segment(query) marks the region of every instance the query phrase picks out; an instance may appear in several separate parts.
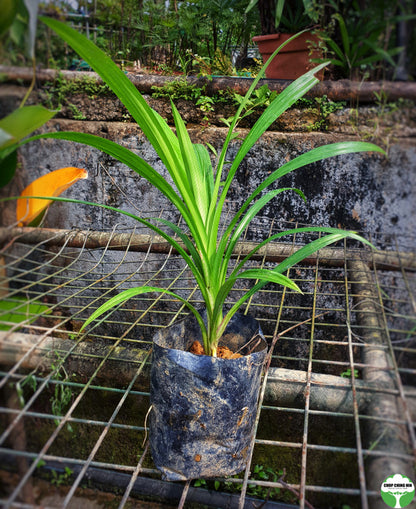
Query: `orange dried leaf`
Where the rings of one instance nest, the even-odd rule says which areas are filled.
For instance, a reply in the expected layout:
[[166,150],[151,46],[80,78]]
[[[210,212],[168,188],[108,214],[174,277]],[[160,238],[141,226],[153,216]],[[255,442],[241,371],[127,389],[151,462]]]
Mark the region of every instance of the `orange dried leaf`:
[[[66,167],[51,172],[38,178],[26,187],[21,193],[20,197],[31,196],[35,196],[56,197],[80,179],[84,179],[88,178],[88,173],[86,170],[74,167]],[[16,215],[19,226],[23,226],[33,224],[45,211],[47,207],[51,204],[53,200],[30,198],[28,199],[18,199],[17,204]]]

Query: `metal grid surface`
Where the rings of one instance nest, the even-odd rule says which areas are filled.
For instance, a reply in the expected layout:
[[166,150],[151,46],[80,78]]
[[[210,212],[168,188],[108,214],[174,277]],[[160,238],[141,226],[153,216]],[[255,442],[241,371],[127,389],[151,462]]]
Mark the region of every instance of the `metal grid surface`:
[[[4,507],[87,507],[93,492],[95,504],[106,504],[100,497],[110,493],[115,507],[145,507],[159,501],[163,507],[182,505],[186,507],[285,507],[292,504],[302,507],[385,507],[380,496],[380,483],[395,472],[412,477],[414,469],[416,398],[416,260],[414,239],[398,240],[392,235],[373,235],[370,239],[380,250],[344,243],[324,250],[289,272],[303,291],[303,296],[270,284],[252,298],[245,310],[258,319],[270,344],[276,339],[271,366],[263,381],[254,444],[248,467],[238,478],[178,483],[163,482],[154,466],[147,448],[148,375],[151,358],[151,338],[156,328],[168,326],[186,313],[182,305],[168,296],[145,295],[132,299],[81,334],[79,330],[86,317],[107,298],[128,287],[146,284],[170,288],[197,304],[201,300],[190,273],[166,243],[139,230],[124,230],[119,226],[108,232],[95,232],[18,228],[1,230],[0,389],[0,501]],[[262,250],[253,264],[266,266],[280,260],[310,238],[298,237]],[[236,251],[236,260],[258,239],[249,231]],[[268,219],[259,219],[258,228],[267,233],[276,228]],[[246,288],[245,283],[231,295],[234,302]]]

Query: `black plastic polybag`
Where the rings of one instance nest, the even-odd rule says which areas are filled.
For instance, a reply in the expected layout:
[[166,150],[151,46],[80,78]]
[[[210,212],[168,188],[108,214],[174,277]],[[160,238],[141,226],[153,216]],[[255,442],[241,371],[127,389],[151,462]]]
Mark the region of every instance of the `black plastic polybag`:
[[165,479],[171,481],[229,476],[244,470],[252,437],[262,370],[267,351],[267,346],[257,321],[249,316],[237,314],[233,317],[220,343],[235,351],[253,339],[244,350],[249,351],[258,342],[252,353],[236,359],[226,359],[195,355],[187,351],[194,340],[202,341],[198,324],[193,315],[154,336],[151,382],[150,444],[153,460]]

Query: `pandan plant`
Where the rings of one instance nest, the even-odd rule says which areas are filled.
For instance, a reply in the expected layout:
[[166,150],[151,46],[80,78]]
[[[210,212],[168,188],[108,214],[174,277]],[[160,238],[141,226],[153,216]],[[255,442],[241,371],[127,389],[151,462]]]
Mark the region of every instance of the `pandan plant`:
[[[344,142],[318,147],[293,159],[271,173],[251,194],[220,234],[220,222],[227,195],[240,164],[249,151],[271,124],[319,81],[313,75],[327,64],[322,64],[290,84],[265,110],[244,138],[233,161],[227,161],[227,149],[236,137],[235,128],[249,99],[265,70],[267,63],[252,83],[230,124],[224,144],[213,165],[207,147],[192,142],[181,117],[173,103],[172,108],[176,134],[159,114],[151,108],[126,75],[107,56],[85,37],[57,20],[41,17],[42,21],[60,36],[95,70],[118,97],[145,134],[170,174],[173,186],[144,160],[123,146],[91,134],[68,132],[47,133],[30,138],[32,140],[46,137],[68,140],[88,145],[104,152],[125,164],[159,190],[181,214],[187,230],[161,218],[145,219],[102,204],[98,205],[133,217],[162,237],[182,256],[198,284],[206,310],[206,324],[198,309],[178,295],[164,288],[145,286],[125,290],[102,305],[85,321],[84,327],[111,308],[137,295],[149,292],[163,292],[183,302],[196,318],[201,329],[204,350],[207,355],[216,356],[218,343],[230,319],[247,300],[269,282],[301,292],[296,283],[284,274],[289,268],[323,247],[349,236],[369,245],[366,240],[354,233],[333,228],[319,227],[294,228],[271,236],[258,245],[233,268],[230,263],[233,251],[244,230],[263,207],[279,194],[290,190],[286,188],[271,189],[272,185],[281,177],[301,167],[333,156],[365,151],[384,152],[378,146],[364,142]],[[300,232],[319,232],[325,235],[302,247],[272,269],[258,268],[246,268],[246,264],[254,254],[267,244],[284,236]],[[225,301],[239,279],[252,279],[256,283],[229,309],[225,310]],[[298,189],[291,189],[305,199],[304,194]],[[166,228],[171,230],[171,234],[164,232]],[[283,44],[269,60],[279,51]]]

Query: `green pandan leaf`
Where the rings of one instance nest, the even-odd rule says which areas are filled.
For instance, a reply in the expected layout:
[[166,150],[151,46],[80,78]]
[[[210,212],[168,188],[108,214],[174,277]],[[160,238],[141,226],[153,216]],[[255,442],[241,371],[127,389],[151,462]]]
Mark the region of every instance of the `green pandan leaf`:
[[[240,100],[235,116],[227,120],[228,130],[223,146],[214,163],[206,149],[193,143],[177,110],[173,108],[176,131],[172,130],[165,120],[151,108],[134,85],[114,62],[82,34],[58,21],[41,17],[42,21],[62,38],[95,70],[118,97],[138,124],[169,172],[173,185],[147,163],[128,149],[108,140],[87,134],[62,132],[32,137],[31,140],[47,137],[83,143],[101,150],[127,165],[163,193],[182,216],[184,229],[162,220],[151,221],[103,204],[93,204],[109,210],[115,210],[135,219],[165,239],[185,261],[196,280],[206,307],[208,323],[205,327],[198,312],[180,296],[162,288],[146,287],[128,290],[109,300],[87,320],[86,324],[125,300],[145,292],[162,292],[180,300],[194,313],[200,323],[206,352],[215,355],[218,341],[231,317],[252,295],[270,281],[299,292],[297,285],[283,273],[297,263],[325,246],[348,237],[368,243],[353,233],[319,228],[308,230],[327,234],[295,252],[272,270],[244,268],[256,249],[242,259],[233,271],[231,264],[234,248],[252,219],[283,189],[275,189],[275,182],[281,177],[304,166],[330,157],[365,151],[383,152],[373,144],[359,142],[339,143],[313,149],[288,162],[271,173],[248,197],[231,218],[224,215],[228,194],[240,164],[258,140],[274,121],[318,82],[314,74],[324,67],[324,63],[295,80],[281,93],[270,98],[270,103],[248,133],[240,133],[242,141],[230,162],[230,143],[238,136],[234,130],[245,113],[246,107],[253,103],[252,96],[269,63],[281,48],[300,34],[295,35],[276,50],[252,82],[245,96]],[[226,305],[236,281],[241,278],[257,280],[254,286],[225,313]],[[258,92],[257,100],[263,101],[267,99],[264,89]],[[167,227],[176,235],[170,236],[160,225]],[[79,201],[59,198],[52,198],[59,201],[74,202]],[[273,236],[260,245],[265,245],[278,236]],[[304,199],[303,192],[293,189]]]
[[200,314],[194,306],[177,294],[164,288],[148,286],[143,286],[141,287],[136,287],[128,289],[118,294],[107,301],[92,313],[84,323],[79,331],[81,331],[88,325],[102,315],[108,312],[117,306],[134,297],[140,295],[147,293],[163,293],[171,296],[182,302],[193,314],[197,320],[201,328],[202,335],[206,342],[206,328],[203,320]]

